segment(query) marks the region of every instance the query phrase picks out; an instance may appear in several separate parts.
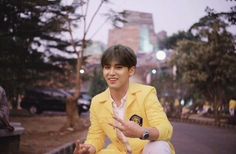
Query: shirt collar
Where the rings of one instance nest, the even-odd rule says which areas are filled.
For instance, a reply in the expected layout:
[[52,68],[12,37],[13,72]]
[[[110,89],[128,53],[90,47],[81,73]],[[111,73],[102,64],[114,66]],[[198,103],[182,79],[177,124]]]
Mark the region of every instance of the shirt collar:
[[121,98],[121,103],[119,107],[117,106],[115,102],[112,98],[109,90],[109,96],[112,103],[113,107],[120,108],[124,107],[125,104],[127,100],[127,96],[128,90],[126,93],[124,96],[124,97]]

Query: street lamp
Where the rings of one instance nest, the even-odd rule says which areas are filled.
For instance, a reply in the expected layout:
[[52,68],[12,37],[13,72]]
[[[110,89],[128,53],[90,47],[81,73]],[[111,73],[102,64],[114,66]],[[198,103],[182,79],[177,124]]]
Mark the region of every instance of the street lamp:
[[156,52],[156,58],[161,61],[165,60],[166,56],[166,53],[164,51],[160,50]]
[[149,84],[151,83],[152,77],[150,76],[157,74],[157,72],[160,68],[160,66],[159,66],[161,62],[163,62],[166,58],[166,53],[164,51],[160,50],[156,52],[155,57],[157,59],[158,63],[157,68],[152,69],[151,72],[149,72],[146,76],[146,83]]
[[156,69],[152,69],[151,73],[152,71],[152,74],[156,74],[157,72],[157,70]]
[[80,70],[81,75],[82,74],[86,73],[85,72],[85,71],[82,67]]

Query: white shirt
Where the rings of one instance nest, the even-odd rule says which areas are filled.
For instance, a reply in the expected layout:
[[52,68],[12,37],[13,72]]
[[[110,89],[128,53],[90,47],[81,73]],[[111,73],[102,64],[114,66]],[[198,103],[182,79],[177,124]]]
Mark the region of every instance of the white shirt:
[[[117,117],[123,120],[125,120],[125,105],[127,101],[126,102],[127,98],[127,94],[121,99],[121,103],[118,107],[117,105],[113,99],[112,100],[112,96],[111,98],[113,103],[112,103],[114,114]],[[117,136],[123,143],[126,146],[127,154],[131,154],[132,152],[130,145],[128,142],[128,138],[120,131],[117,128]]]
[[118,107],[117,105],[113,99],[111,98],[113,101],[113,102],[112,106],[113,105],[114,114],[116,114],[116,116],[123,120],[124,120],[125,116],[125,109],[126,99],[127,95],[126,95],[121,99],[121,103]]

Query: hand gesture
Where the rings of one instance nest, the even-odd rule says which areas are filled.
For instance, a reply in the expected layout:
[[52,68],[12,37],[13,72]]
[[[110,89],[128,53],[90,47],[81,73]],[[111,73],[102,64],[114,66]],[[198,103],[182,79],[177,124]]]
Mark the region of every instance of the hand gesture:
[[114,124],[110,123],[108,124],[119,130],[127,137],[136,138],[140,138],[142,135],[144,131],[144,128],[143,128],[139,125],[136,123],[132,121],[125,122],[125,121],[117,117],[113,117],[117,122]]
[[76,146],[73,154],[94,154],[96,150],[95,149],[92,145],[86,144],[81,144],[79,140],[76,141]]

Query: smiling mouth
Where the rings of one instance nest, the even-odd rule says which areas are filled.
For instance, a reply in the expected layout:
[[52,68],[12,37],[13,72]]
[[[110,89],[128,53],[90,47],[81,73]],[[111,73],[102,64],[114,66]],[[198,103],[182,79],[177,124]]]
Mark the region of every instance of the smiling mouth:
[[114,83],[119,79],[111,78],[107,80],[111,83]]
[[118,79],[111,78],[107,80],[111,81],[116,81]]

